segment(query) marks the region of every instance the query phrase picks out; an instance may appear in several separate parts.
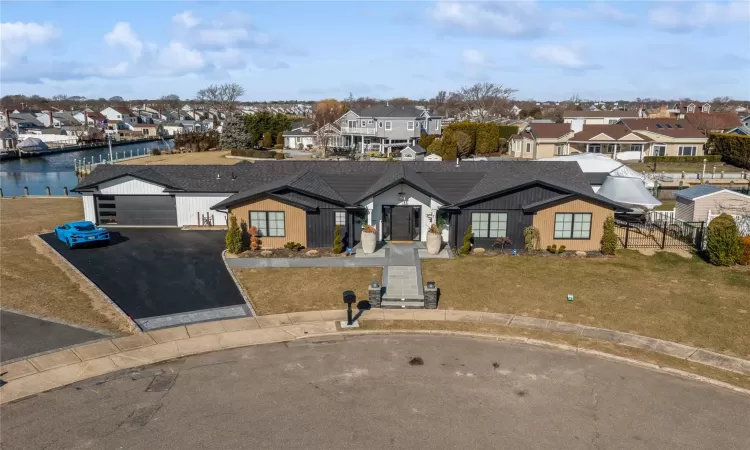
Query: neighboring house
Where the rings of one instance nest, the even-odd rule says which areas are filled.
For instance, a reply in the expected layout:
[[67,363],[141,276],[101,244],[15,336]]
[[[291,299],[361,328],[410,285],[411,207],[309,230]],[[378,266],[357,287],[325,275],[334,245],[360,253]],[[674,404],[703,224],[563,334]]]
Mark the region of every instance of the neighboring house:
[[115,122],[120,121],[131,124],[135,124],[138,123],[138,116],[127,108],[125,107],[109,107],[101,111],[102,115],[106,116],[109,122]]
[[9,126],[11,129],[19,134],[24,133],[26,130],[38,128],[43,128],[44,126],[34,115],[27,113],[13,113],[8,115]]
[[0,130],[0,150],[5,151],[15,149],[18,142],[18,135],[7,127]]
[[744,116],[740,117],[740,120],[743,126],[746,127],[750,128],[750,115],[746,115],[748,116]]
[[79,112],[75,112],[73,116],[76,120],[82,123],[86,123],[91,126],[98,127],[105,127],[108,121],[107,117],[102,114],[98,112],[88,111],[83,111]]
[[707,113],[700,112],[696,113],[689,113],[685,115],[685,119],[698,129],[707,134],[714,132],[725,132],[727,131],[743,125],[743,124],[739,117],[734,113]]
[[234,215],[242,224],[259,229],[263,248],[280,248],[292,240],[310,248],[333,246],[335,226],[341,226],[346,246],[353,247],[358,243],[363,223],[373,225],[380,241],[425,241],[428,229],[440,215],[448,219],[448,246],[457,248],[471,225],[474,247],[491,248],[498,237],[508,237],[515,248],[524,248],[523,230],[532,225],[539,230],[542,248],[553,244],[564,245],[570,250],[599,250],[604,220],[624,207],[593,192],[577,163],[516,161],[490,162],[431,162],[299,161],[269,162],[228,166],[169,166],[99,165],[74,188],[83,197],[85,218],[99,224],[184,226],[196,224],[201,216],[214,216],[216,225],[226,225],[226,215]]
[[185,128],[181,123],[175,122],[164,122],[160,124],[163,132],[163,135],[168,136],[175,136],[181,134],[185,132]]
[[205,127],[200,121],[190,120],[183,120],[179,122],[183,127],[186,132],[199,132],[206,131]]
[[624,119],[620,122],[637,135],[647,137],[652,140],[644,149],[644,156],[703,156],[705,145],[708,139],[705,135],[686,120],[682,119]]
[[619,124],[603,125],[585,125],[582,130],[574,134],[568,141],[570,147],[571,153],[587,153],[602,154],[613,158],[617,158],[618,154],[624,152],[632,152],[637,156],[633,159],[642,160],[644,152],[648,152],[650,144],[653,140],[647,136],[633,131],[620,122]]
[[325,147],[331,149],[340,148],[344,147],[344,139],[339,125],[334,123],[327,123],[315,132],[315,136],[316,144],[321,147]]
[[437,154],[431,153],[432,154],[428,154],[424,157],[424,161],[442,161],[442,157],[441,156]]
[[154,124],[142,123],[132,124],[133,130],[140,133],[144,136],[157,136],[159,130],[158,126]]
[[704,184],[675,192],[676,205],[675,210],[675,219],[691,222],[708,221],[708,214],[717,215],[723,213],[742,216],[750,216],[750,196],[727,189],[708,184]]
[[534,123],[532,122],[520,132],[510,137],[508,142],[510,155],[517,158],[530,159],[548,158],[555,156],[561,156],[569,154],[569,149],[568,140],[574,134],[569,123]]
[[417,144],[412,144],[401,150],[400,155],[401,161],[423,161],[427,152],[426,150]]
[[72,127],[81,126],[82,121],[77,120],[73,114],[69,112],[56,112],[50,111],[36,117],[45,127],[52,127],[59,128],[65,126]]
[[742,126],[736,127],[727,131],[726,133],[729,134],[736,134],[743,135],[747,136],[750,135],[750,127],[746,126]]
[[624,118],[637,118],[641,116],[638,110],[624,111],[619,110],[609,111],[601,111],[595,110],[593,111],[565,111],[563,114],[563,122],[569,124],[571,129],[576,132],[580,131],[584,125],[603,125],[615,123]]
[[288,130],[283,132],[284,140],[284,149],[304,149],[315,145],[316,138],[316,134],[311,131],[311,122],[307,121],[301,121],[297,122],[293,122]]
[[404,148],[408,145],[417,143],[421,133],[432,134],[440,134],[442,129],[442,117],[430,114],[426,109],[414,106],[399,106],[377,105],[358,110],[350,110],[336,121],[341,129],[345,147],[354,148],[362,152],[375,151],[385,154]]

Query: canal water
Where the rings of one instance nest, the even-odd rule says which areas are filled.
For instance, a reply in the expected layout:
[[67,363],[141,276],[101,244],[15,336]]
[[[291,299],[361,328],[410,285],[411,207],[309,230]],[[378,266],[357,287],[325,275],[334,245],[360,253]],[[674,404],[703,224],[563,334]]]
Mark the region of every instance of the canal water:
[[[74,161],[84,159],[90,161],[99,162],[100,158],[108,159],[109,151],[108,147],[99,148],[27,158],[8,160],[0,162],[0,184],[4,196],[18,196],[24,194],[24,187],[28,187],[30,195],[46,195],[46,186],[50,188],[52,195],[63,195],[65,186],[70,190],[78,183],[79,178],[74,171]],[[129,156],[131,151],[136,154],[145,150],[149,151],[154,148],[164,149],[165,143],[160,141],[117,146],[112,148],[113,154],[118,153],[120,157]],[[174,141],[168,140],[167,144],[172,146]],[[70,195],[77,195],[71,192]]]

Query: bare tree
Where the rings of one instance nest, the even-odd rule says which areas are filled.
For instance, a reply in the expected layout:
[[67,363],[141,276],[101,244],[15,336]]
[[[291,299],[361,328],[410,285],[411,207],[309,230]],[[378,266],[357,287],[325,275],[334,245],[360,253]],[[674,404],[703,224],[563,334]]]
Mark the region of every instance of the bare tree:
[[484,122],[490,120],[493,116],[502,114],[508,110],[511,97],[517,90],[498,84],[486,82],[481,82],[471,86],[464,86],[454,93],[458,99],[463,110],[469,113],[479,121]]
[[175,94],[168,94],[170,95],[165,95],[160,98],[160,103],[167,107],[171,109],[175,109],[179,108],[181,100],[179,96]]
[[724,96],[722,97],[717,97],[713,99],[710,103],[713,111],[718,112],[728,111],[731,103],[732,102],[732,98],[728,96]]
[[196,95],[197,100],[205,103],[214,108],[228,113],[233,111],[237,105],[239,97],[245,94],[244,88],[240,85],[236,83],[227,83],[219,85],[211,85],[206,88],[200,90]]
[[692,113],[686,115],[689,122],[706,136],[707,136],[712,132],[721,131],[724,125],[724,121],[712,113]]
[[347,108],[344,104],[335,99],[325,99],[316,103],[313,114],[314,128],[317,135],[319,145],[322,151],[322,157],[325,158],[333,138],[325,125],[331,124],[343,116]]

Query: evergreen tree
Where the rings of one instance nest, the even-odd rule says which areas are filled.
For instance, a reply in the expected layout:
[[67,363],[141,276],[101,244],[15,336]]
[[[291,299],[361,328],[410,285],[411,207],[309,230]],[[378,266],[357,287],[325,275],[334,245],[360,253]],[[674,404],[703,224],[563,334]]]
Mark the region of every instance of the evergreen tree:
[[269,132],[265,132],[263,135],[263,147],[267,149],[272,147],[272,134]]
[[252,142],[246,130],[244,118],[240,115],[232,115],[225,121],[220,138],[220,147],[225,150],[240,149],[245,149],[252,148]]
[[472,226],[470,224],[463,238],[463,244],[459,250],[459,254],[464,255],[468,255],[471,250],[471,240],[473,236]]
[[615,222],[613,217],[607,217],[605,220],[603,227],[604,227],[603,234],[601,241],[601,252],[606,255],[614,255],[617,247],[618,238],[615,232]]
[[334,236],[333,253],[335,254],[339,254],[343,252],[343,245],[341,233],[341,227],[342,226],[338,225],[335,227]]
[[242,232],[237,222],[237,218],[234,216],[230,216],[230,225],[225,236],[226,250],[230,253],[236,254],[241,252],[242,248]]
[[280,131],[276,136],[276,140],[275,144],[277,145],[281,145],[283,149],[284,142],[284,138],[283,131]]

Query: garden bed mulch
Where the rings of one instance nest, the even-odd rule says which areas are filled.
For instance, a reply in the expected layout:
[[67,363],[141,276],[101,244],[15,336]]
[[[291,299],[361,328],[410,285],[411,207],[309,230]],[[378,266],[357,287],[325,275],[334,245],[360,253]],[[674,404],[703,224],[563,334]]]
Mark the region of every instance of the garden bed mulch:
[[[338,254],[334,254],[331,248],[305,248],[301,250],[295,250],[283,248],[278,249],[250,250],[239,253],[236,257],[245,258],[304,258],[339,257],[345,257],[345,253]],[[307,254],[312,250],[316,251],[317,255],[311,255]],[[270,256],[269,254],[263,252],[271,252]]]
[[[508,256],[542,257],[581,258],[581,256],[576,255],[576,251],[567,251],[560,253],[552,253],[545,250],[531,251],[531,252],[524,250],[516,250],[516,255],[513,254],[513,250],[505,249],[506,250],[492,249],[488,249],[478,254],[473,252],[466,256],[481,257]],[[602,258],[607,256],[598,251],[587,251],[585,258]]]

